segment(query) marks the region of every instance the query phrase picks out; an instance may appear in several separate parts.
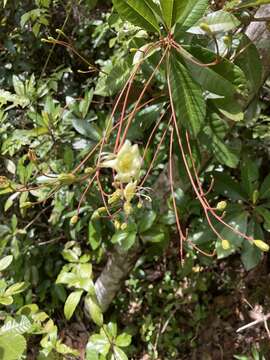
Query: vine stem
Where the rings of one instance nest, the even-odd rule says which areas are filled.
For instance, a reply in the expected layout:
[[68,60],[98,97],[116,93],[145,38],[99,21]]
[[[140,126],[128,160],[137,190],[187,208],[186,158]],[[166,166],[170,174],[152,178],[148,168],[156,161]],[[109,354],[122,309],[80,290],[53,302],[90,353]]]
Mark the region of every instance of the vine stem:
[[172,160],[173,152],[173,142],[174,128],[172,128],[171,131],[170,140],[169,159],[169,177],[171,192],[173,204],[174,212],[175,213],[177,229],[179,234],[179,238],[180,244],[179,243],[180,255],[180,259],[182,263],[183,261],[183,242],[186,238],[183,233],[181,226],[180,220],[179,218],[177,206],[175,198],[173,182],[173,164]]

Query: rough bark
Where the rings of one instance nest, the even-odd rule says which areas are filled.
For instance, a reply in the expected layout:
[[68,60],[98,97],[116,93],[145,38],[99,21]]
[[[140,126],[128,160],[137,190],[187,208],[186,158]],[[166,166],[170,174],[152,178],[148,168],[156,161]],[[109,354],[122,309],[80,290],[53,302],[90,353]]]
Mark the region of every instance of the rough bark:
[[[256,46],[260,54],[262,62],[263,68],[263,81],[269,76],[270,72],[270,28],[266,22],[260,22],[256,21],[251,23],[247,29],[246,34],[249,38]],[[256,13],[255,18],[270,18],[270,5],[265,5],[260,7]]]
[[[96,282],[95,285],[96,292],[99,303],[103,311],[106,311],[123,284],[123,280],[127,277],[134,266],[142,250],[138,244],[137,244],[127,252],[123,252],[117,247],[115,247],[114,251],[109,258],[105,267]],[[252,22],[247,29],[246,34],[254,43],[257,47],[260,54],[263,66],[263,81],[270,73],[270,33],[265,22]],[[164,203],[166,206],[166,196],[169,192],[168,183],[167,169],[165,169],[158,179],[155,188],[159,190],[154,193],[159,194],[161,206],[161,210],[164,209]],[[260,7],[256,14],[256,17],[270,17],[270,5]]]

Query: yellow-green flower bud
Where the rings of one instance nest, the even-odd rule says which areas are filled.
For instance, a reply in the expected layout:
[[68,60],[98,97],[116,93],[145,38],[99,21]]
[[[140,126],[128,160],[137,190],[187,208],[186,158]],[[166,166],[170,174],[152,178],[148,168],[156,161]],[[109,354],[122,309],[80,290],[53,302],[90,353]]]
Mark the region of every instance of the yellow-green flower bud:
[[29,202],[25,202],[21,204],[20,207],[21,209],[25,209],[29,208],[33,206],[33,203]]
[[137,208],[140,209],[143,207],[143,203],[141,201],[137,204]]
[[205,32],[211,34],[209,33],[213,33],[212,32],[208,24],[206,23],[200,23],[200,27],[202,31],[203,30]]
[[220,211],[224,211],[225,210],[227,206],[227,202],[225,201],[221,201],[217,203],[216,209]]
[[252,195],[252,200],[253,204],[256,204],[259,197],[259,191],[258,190],[254,190],[254,191]]
[[121,225],[119,221],[117,220],[115,220],[114,223],[115,229],[118,230],[121,228]]
[[253,240],[253,244],[259,248],[261,250],[265,252],[268,252],[269,250],[269,245],[263,241],[261,240]]
[[128,201],[124,203],[124,208],[123,206],[124,211],[127,216],[131,214],[132,210],[132,204],[131,206],[130,201],[129,203]]
[[231,47],[232,43],[232,38],[231,37],[226,35],[226,36],[223,37],[224,44],[228,47]]
[[87,167],[86,169],[85,167],[84,173],[89,174],[93,174],[95,171],[96,170],[92,167]]
[[75,215],[71,218],[70,223],[71,225],[75,225],[78,221],[79,220],[79,216],[77,215]]
[[121,230],[125,230],[127,227],[128,226],[127,223],[123,223],[121,226]]
[[222,239],[221,244],[223,249],[225,250],[229,250],[231,246],[229,241],[225,239]]
[[127,202],[130,202],[133,198],[136,192],[137,182],[136,180],[135,182],[131,182],[127,184],[124,190],[124,196]]
[[108,203],[111,204],[115,203],[116,202],[121,199],[122,193],[123,192],[119,189],[118,189],[112,194],[111,194],[108,200]]
[[96,210],[99,215],[103,215],[102,214],[107,212],[107,211],[106,207],[101,207]]
[[76,176],[74,174],[70,173],[67,174],[65,173],[61,174],[59,174],[57,179],[59,180],[61,184],[68,185],[69,185],[73,184],[76,180]]

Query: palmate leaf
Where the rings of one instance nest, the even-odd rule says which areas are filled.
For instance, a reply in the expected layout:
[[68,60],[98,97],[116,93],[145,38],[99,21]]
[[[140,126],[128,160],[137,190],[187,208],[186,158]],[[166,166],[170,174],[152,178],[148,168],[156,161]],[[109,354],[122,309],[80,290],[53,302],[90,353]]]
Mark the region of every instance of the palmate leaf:
[[206,113],[206,106],[201,87],[196,83],[194,81],[186,67],[182,64],[176,56],[172,56],[170,59],[170,70],[169,79],[172,90],[172,94],[174,106],[176,112],[177,120],[180,124],[184,125],[186,129],[191,131],[194,135],[198,134],[204,122],[205,117]]
[[113,0],[113,4],[122,19],[128,21],[134,25],[138,26],[150,32],[159,32],[159,25],[156,18],[154,13],[148,4],[149,4],[149,0],[147,2],[144,0]]

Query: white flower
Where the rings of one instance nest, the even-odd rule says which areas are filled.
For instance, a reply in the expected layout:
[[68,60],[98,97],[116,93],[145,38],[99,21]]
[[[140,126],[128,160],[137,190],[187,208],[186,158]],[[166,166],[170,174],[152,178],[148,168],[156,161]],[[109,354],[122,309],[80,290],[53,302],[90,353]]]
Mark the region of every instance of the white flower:
[[131,142],[127,139],[119,151],[117,155],[109,154],[106,155],[105,160],[102,161],[100,165],[102,167],[108,167],[114,169],[117,173],[115,179],[123,183],[128,183],[133,180],[135,180],[139,178],[140,171],[142,163],[142,159],[140,154],[139,149],[137,144],[133,145],[132,146]]

